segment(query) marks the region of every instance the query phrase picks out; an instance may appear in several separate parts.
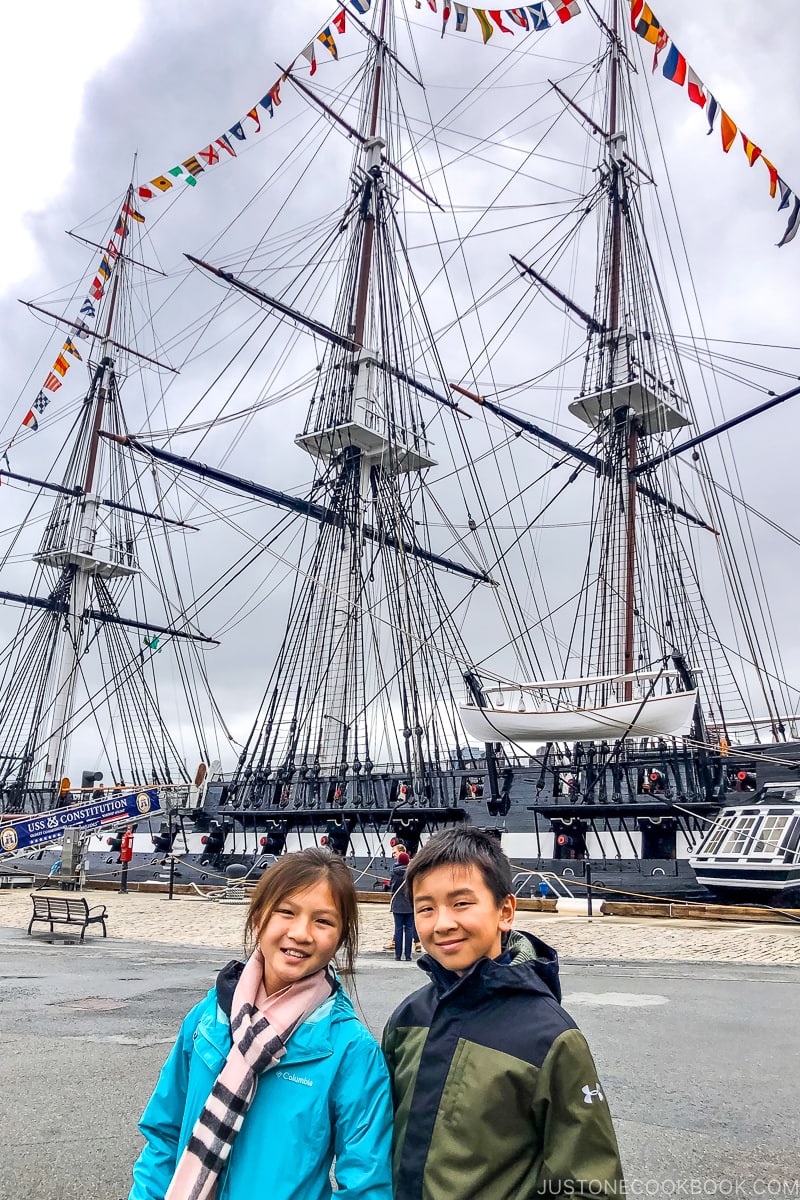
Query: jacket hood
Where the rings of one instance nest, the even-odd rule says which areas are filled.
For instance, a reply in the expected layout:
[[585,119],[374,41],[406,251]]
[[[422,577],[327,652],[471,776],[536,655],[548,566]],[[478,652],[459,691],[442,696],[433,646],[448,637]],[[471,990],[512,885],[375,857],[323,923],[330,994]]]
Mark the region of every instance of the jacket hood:
[[[234,993],[245,965],[241,960],[231,960],[218,974],[215,985],[218,1005],[225,1015],[230,1019]],[[332,988],[332,993],[337,1002],[336,1008],[341,1008],[340,999],[347,1003],[343,1006],[347,1008],[355,1015],[350,1001],[333,971],[328,969],[327,976]]]
[[472,991],[476,986],[486,992],[515,991],[528,991],[542,995],[549,995],[560,1003],[561,993],[557,951],[532,934],[513,929],[506,938],[502,954],[495,960],[482,958],[460,976],[442,966],[431,956],[426,954],[418,962],[419,967],[427,973],[440,996],[460,985]]

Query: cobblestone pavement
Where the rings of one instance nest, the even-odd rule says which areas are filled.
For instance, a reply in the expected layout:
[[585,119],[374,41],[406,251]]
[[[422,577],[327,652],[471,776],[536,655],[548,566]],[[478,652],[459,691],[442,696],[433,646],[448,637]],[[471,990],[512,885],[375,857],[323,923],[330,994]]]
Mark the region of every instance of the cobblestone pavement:
[[[516,927],[534,933],[556,947],[563,959],[600,962],[649,961],[800,965],[800,925],[738,924],[716,922],[598,917],[593,919],[555,914],[517,913]],[[236,954],[240,953],[246,908],[245,904],[222,904],[197,897],[177,897],[170,901],[163,895],[129,894],[86,892],[89,905],[106,904],[109,913],[108,928],[110,938],[225,948]],[[393,924],[386,904],[361,904],[361,953],[377,953],[388,942]],[[1,892],[0,897],[0,930],[25,932],[32,908],[28,892]],[[100,935],[97,925],[87,930],[86,939],[93,942]],[[45,924],[33,926],[37,937],[50,936]],[[69,933],[67,926],[56,926],[57,936]]]

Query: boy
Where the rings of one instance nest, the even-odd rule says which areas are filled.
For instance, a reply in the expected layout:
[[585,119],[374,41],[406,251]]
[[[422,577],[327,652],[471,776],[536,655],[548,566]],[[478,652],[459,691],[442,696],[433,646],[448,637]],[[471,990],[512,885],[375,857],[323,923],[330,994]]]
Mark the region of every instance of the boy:
[[432,981],[402,1002],[385,1027],[383,1045],[392,1081],[395,1115],[393,1160],[395,1200],[525,1200],[536,1195],[623,1196],[624,1190],[619,1153],[609,1111],[587,1043],[561,1005],[557,954],[534,936],[512,930],[515,908],[510,865],[496,838],[465,827],[434,835],[408,866],[406,880],[414,906],[416,925],[426,954],[419,962]]

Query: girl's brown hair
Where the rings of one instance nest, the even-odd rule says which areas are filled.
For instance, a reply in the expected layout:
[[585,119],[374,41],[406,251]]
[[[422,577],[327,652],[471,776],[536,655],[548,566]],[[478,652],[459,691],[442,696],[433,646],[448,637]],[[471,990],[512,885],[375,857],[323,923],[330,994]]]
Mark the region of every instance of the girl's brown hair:
[[265,871],[254,890],[245,926],[245,952],[249,955],[257,942],[263,928],[277,906],[294,894],[308,890],[320,881],[325,881],[330,888],[342,925],[341,937],[337,949],[337,956],[341,950],[343,961],[338,964],[343,975],[349,980],[353,978],[358,947],[358,912],[356,892],[351,873],[342,858],[323,848],[314,847],[281,856],[276,863]]

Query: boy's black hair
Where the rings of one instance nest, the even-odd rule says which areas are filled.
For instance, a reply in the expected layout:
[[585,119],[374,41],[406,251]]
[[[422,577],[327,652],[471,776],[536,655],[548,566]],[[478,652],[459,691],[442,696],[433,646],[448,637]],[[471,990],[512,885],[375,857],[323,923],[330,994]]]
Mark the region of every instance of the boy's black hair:
[[513,891],[511,865],[501,848],[499,839],[474,828],[462,827],[438,832],[432,836],[412,860],[406,871],[406,887],[413,901],[415,881],[430,871],[443,866],[458,867],[477,867],[498,906]]

